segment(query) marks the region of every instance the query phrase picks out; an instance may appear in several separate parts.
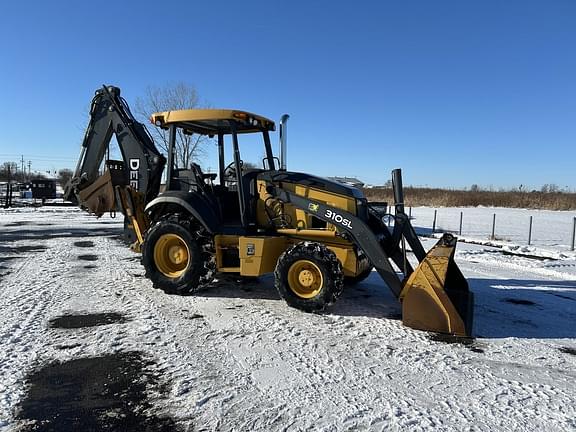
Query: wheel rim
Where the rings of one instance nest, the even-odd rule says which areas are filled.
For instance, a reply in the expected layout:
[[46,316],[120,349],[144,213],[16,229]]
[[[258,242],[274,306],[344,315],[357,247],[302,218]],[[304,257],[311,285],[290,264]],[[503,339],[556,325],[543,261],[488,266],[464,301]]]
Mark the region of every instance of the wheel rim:
[[291,289],[297,296],[306,299],[314,298],[321,290],[323,285],[323,278],[321,270],[314,262],[307,260],[300,260],[291,265],[288,271],[288,283]]
[[182,275],[188,266],[190,254],[187,244],[181,237],[176,234],[164,234],[159,238],[154,247],[154,259],[156,266],[161,273],[170,278],[176,278]]

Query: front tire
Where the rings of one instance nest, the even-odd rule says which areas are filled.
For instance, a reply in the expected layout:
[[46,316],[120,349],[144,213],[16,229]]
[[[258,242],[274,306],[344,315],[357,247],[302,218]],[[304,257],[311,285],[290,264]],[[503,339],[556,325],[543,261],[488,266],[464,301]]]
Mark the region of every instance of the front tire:
[[369,266],[357,275],[355,276],[346,277],[344,278],[345,284],[350,285],[354,285],[358,284],[368,278],[371,274],[373,270],[373,266],[369,265]]
[[343,274],[342,267],[334,252],[321,243],[305,242],[296,245],[283,253],[279,259],[275,271],[275,285],[281,297],[291,306],[307,312],[319,312],[335,302],[342,292],[343,286]]
[[146,276],[152,281],[154,286],[170,294],[187,295],[195,292],[212,279],[210,264],[213,257],[207,252],[201,236],[193,229],[193,223],[187,219],[181,219],[174,216],[158,221],[147,233],[142,248],[142,263],[146,272]]

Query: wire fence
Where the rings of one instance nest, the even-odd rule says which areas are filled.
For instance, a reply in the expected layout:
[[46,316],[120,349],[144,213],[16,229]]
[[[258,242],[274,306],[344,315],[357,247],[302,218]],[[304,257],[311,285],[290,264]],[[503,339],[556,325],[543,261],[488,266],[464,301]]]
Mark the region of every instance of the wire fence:
[[408,209],[408,213],[413,220],[413,225],[419,228],[428,229],[432,232],[450,232],[461,236],[480,239],[509,241],[521,245],[553,246],[574,251],[576,236],[576,212],[570,211],[555,211],[497,208],[442,208],[417,207]]

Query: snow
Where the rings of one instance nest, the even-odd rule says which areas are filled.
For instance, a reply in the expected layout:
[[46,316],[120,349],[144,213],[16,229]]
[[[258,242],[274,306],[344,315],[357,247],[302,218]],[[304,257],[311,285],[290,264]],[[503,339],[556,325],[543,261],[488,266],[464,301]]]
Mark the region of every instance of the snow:
[[[511,242],[517,245],[527,246],[530,221],[532,215],[532,233],[531,244],[539,247],[568,252],[570,247],[576,215],[576,211],[557,211],[525,209],[473,207],[457,208],[448,208],[416,207],[411,210],[414,225],[431,229],[433,225],[434,211],[437,210],[436,229],[459,233],[460,213],[463,214],[462,237],[480,240],[486,240],[490,238],[492,231],[493,215],[496,214],[495,233],[495,238],[501,241],[494,244],[504,244]],[[576,256],[573,252],[571,256]]]
[[[171,416],[183,430],[394,430],[538,430],[557,431],[576,430],[576,357],[569,351],[576,348],[576,261],[555,229],[566,212],[538,212],[542,230],[531,250],[521,251],[522,243],[502,242],[508,249],[480,244],[459,243],[456,259],[475,294],[475,340],[471,345],[439,342],[428,333],[405,328],[399,320],[400,306],[375,272],[356,287],[346,287],[343,296],[326,315],[307,314],[288,307],[276,294],[271,277],[263,277],[256,283],[241,284],[225,279],[194,297],[171,296],[154,289],[144,275],[138,256],[116,239],[123,223],[105,216],[98,220],[73,208],[0,209],[0,407],[0,429],[8,431],[18,428],[17,409],[27,390],[25,379],[30,370],[51,361],[138,350],[152,357],[169,388],[166,393],[153,388],[148,390],[158,412]],[[98,313],[119,312],[128,318],[121,324],[75,329],[49,328],[50,319],[68,313]],[[422,221],[431,214],[429,209],[413,209],[416,225],[427,227]],[[492,209],[474,209],[474,218],[491,220]],[[486,237],[471,230],[464,232],[469,239],[486,243]],[[505,218],[518,217],[517,227],[527,213],[510,211]],[[424,238],[425,247],[432,247],[435,239]],[[473,225],[472,214],[465,219]],[[459,216],[460,209],[449,210]]]

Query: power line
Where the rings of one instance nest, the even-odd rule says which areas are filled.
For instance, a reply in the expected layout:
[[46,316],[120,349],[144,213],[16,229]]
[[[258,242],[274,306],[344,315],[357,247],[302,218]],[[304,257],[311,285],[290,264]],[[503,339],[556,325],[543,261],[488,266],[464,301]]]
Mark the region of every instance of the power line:
[[73,157],[58,157],[41,155],[21,154],[16,154],[0,153],[0,157],[6,157],[19,158],[24,157],[28,159],[32,159],[44,161],[73,161],[77,159]]

